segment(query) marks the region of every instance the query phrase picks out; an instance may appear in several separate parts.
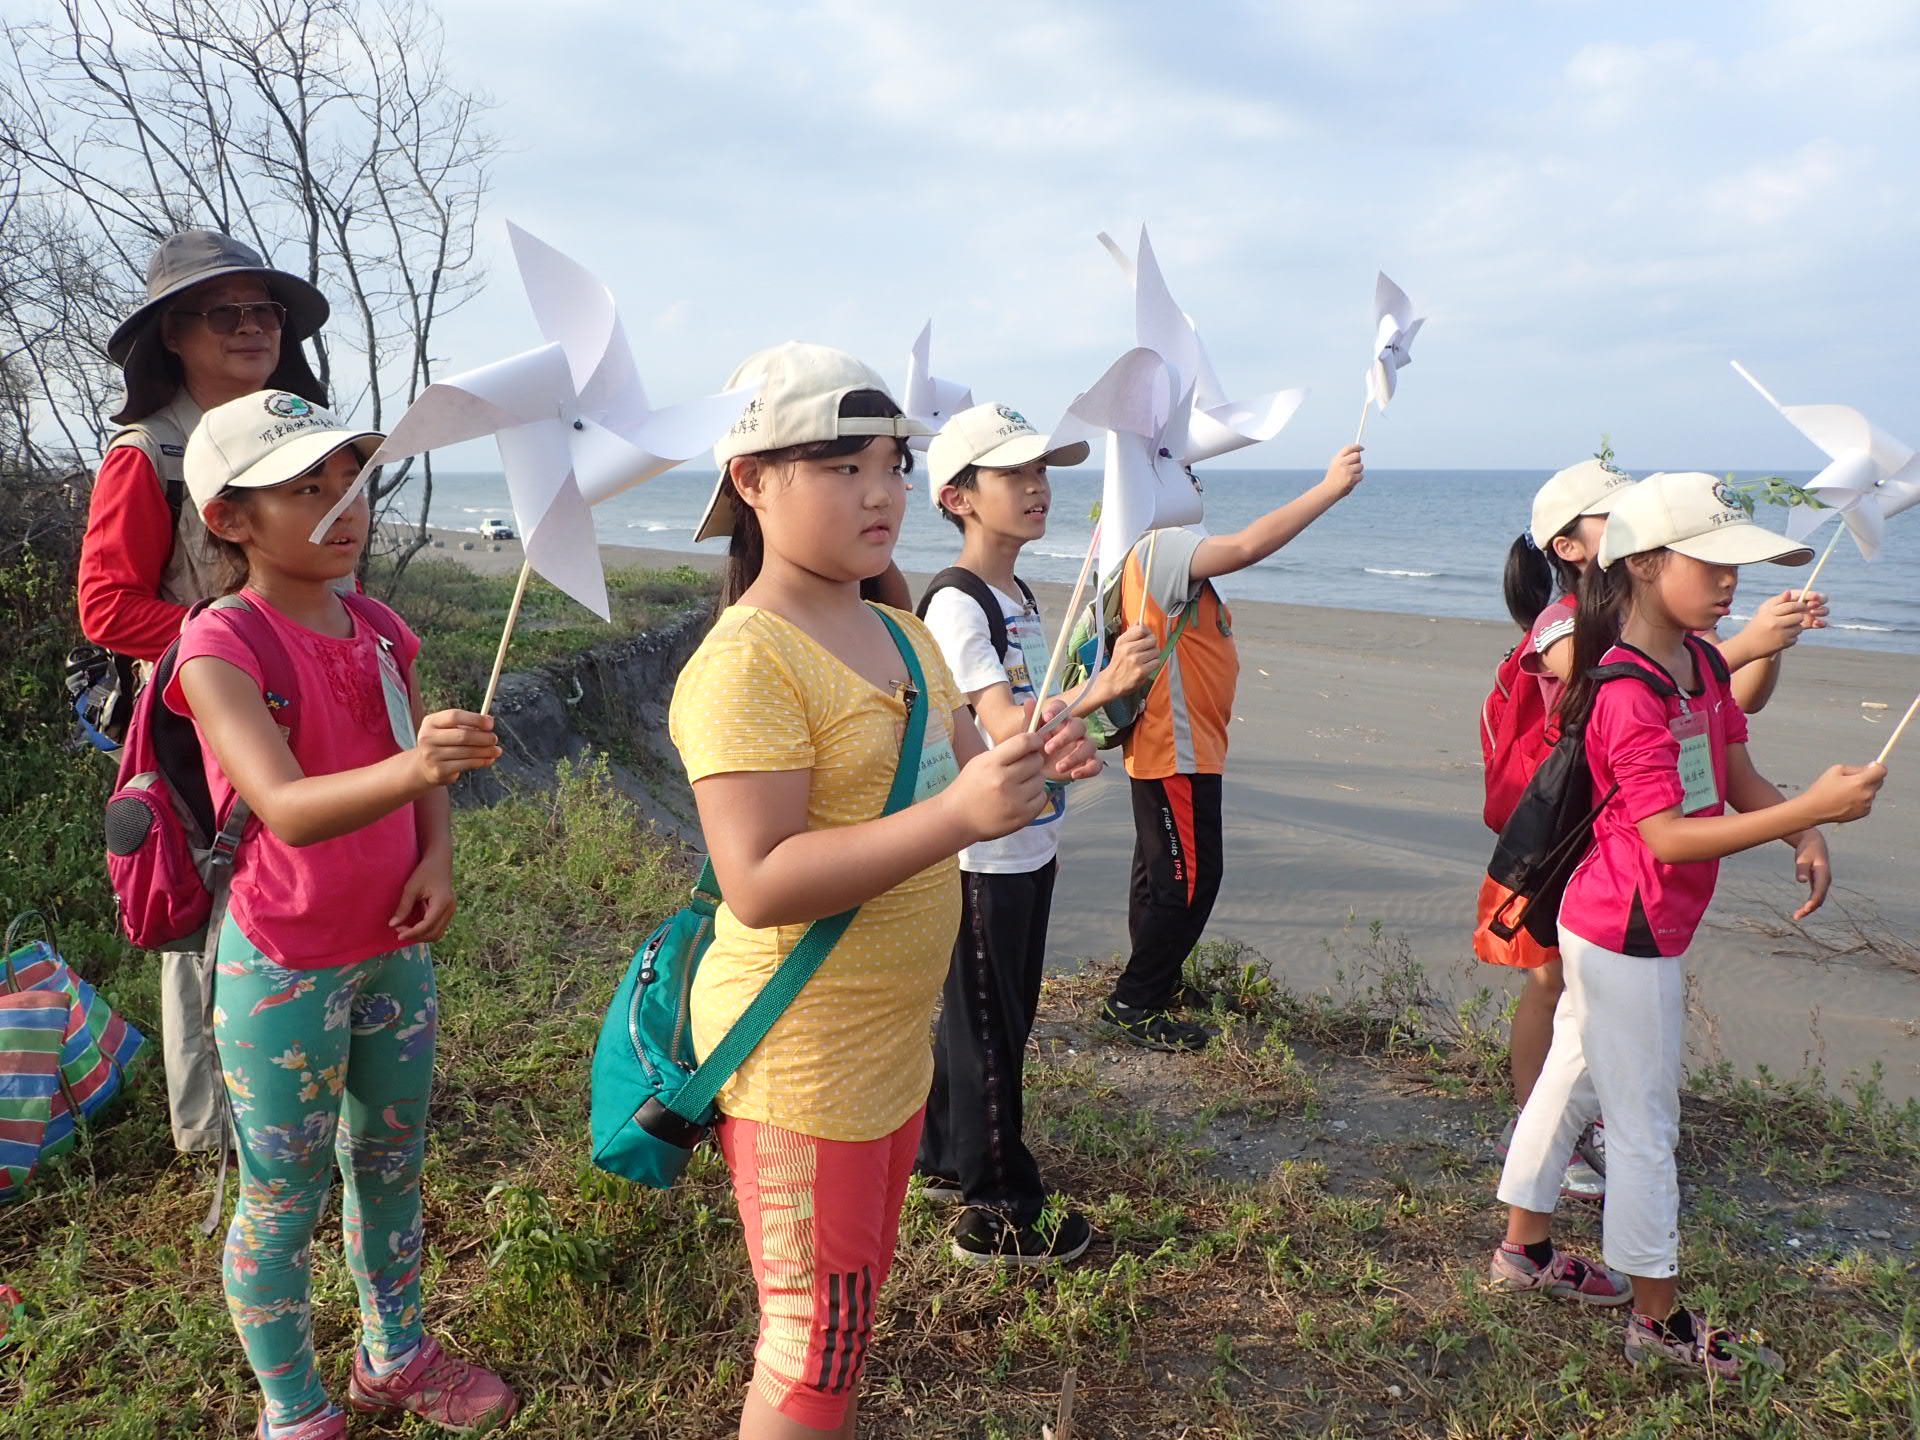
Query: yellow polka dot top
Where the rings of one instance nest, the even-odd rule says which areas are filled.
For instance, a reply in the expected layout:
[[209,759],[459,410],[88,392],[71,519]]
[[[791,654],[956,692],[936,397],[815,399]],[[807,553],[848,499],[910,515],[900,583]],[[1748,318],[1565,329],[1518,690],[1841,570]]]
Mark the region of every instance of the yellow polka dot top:
[[[930,1020],[948,965],[962,910],[956,858],[948,858],[866,903],[813,977],[719,1095],[721,1112],[830,1140],[863,1141],[884,1137],[910,1119],[926,1100],[931,1078]],[[906,709],[900,697],[880,690],[791,623],[769,611],[736,605],[725,610],[677,679],[669,729],[691,782],[722,773],[810,770],[807,828],[814,830],[867,822],[881,816],[897,765]],[[695,1053],[705,1056],[761,990],[807,928],[803,924],[756,930],[742,926],[723,903],[691,994]],[[951,730],[951,716],[962,703],[935,641],[915,616],[888,610],[914,646],[929,690],[928,741]]]

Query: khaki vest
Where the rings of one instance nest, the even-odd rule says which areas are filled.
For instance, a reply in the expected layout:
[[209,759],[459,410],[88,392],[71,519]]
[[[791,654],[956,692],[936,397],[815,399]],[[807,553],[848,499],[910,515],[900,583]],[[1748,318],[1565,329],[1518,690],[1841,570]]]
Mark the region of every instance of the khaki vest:
[[137,448],[150,460],[165,494],[179,493],[181,499],[170,557],[158,592],[161,599],[184,607],[213,596],[218,563],[202,518],[184,487],[184,452],[188,437],[204,413],[183,386],[171,402],[118,432],[109,442],[108,451],[125,446]]

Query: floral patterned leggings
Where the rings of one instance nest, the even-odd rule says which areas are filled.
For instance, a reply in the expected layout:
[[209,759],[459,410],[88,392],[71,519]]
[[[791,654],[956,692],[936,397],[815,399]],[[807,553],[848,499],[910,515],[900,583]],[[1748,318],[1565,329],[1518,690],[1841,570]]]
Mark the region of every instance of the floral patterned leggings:
[[230,921],[219,938],[213,982],[215,1038],[239,1138],[241,1189],[225,1247],[223,1273],[229,1310],[267,1401],[267,1420],[283,1425],[320,1409],[327,1399],[315,1365],[311,1317],[311,1246],[337,1164],[344,1178],[344,1251],[359,1292],[363,1346],[376,1363],[404,1353],[421,1339],[420,1290],[422,1239],[420,1179],[437,1025],[436,993],[429,951],[423,944],[336,968],[294,970],[271,961]]

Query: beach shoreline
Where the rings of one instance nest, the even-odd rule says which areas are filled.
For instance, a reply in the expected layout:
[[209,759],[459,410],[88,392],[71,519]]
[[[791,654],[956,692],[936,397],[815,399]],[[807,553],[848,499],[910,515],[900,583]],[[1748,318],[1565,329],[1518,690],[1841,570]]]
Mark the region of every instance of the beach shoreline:
[[[1243,660],[1225,791],[1227,870],[1209,934],[1257,949],[1295,989],[1311,990],[1349,978],[1373,923],[1405,946],[1443,995],[1464,1000],[1484,988],[1503,1002],[1519,979],[1473,961],[1469,947],[1475,897],[1494,838],[1482,825],[1478,714],[1495,666],[1519,633],[1506,623],[1233,599],[1232,579],[1223,582]],[[1819,1065],[1834,1080],[1879,1065],[1894,1099],[1920,1097],[1920,968],[1900,937],[1920,940],[1920,894],[1909,857],[1920,852],[1920,793],[1904,791],[1898,753],[1894,773],[1871,818],[1831,831],[1836,897],[1796,936],[1780,920],[1798,904],[1787,847],[1774,845],[1726,861],[1716,902],[1690,953],[1693,1060],[1767,1065],[1779,1076]],[[1895,652],[1849,650],[1816,636],[1790,652],[1775,700],[1753,723],[1752,750],[1760,770],[1791,794],[1829,763],[1871,760],[1920,683],[1920,665]],[[1060,966],[1124,951],[1132,813],[1116,754],[1107,774],[1075,788],[1054,908],[1051,955]],[[518,571],[520,545],[436,530],[443,546],[422,552],[504,576]],[[725,553],[602,546],[607,566],[719,570]],[[1050,622],[1057,625],[1069,597],[1065,585],[1034,586]],[[1845,913],[1883,940],[1868,948]]]

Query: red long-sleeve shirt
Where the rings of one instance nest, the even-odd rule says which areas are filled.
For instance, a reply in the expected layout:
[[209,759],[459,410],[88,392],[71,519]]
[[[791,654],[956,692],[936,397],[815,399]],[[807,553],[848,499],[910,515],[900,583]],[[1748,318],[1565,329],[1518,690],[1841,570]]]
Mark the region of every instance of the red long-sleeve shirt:
[[175,526],[164,488],[149,458],[136,446],[121,446],[109,452],[98,470],[91,497],[88,524],[82,547],[78,583],[78,607],[82,632],[95,644],[137,659],[156,662],[179,633],[188,609],[160,598],[159,591],[173,550]]

